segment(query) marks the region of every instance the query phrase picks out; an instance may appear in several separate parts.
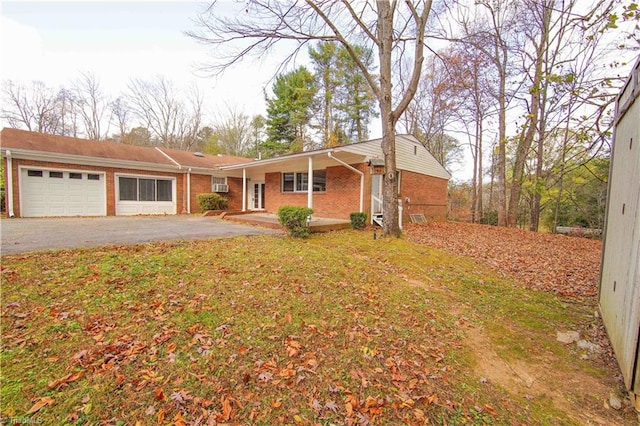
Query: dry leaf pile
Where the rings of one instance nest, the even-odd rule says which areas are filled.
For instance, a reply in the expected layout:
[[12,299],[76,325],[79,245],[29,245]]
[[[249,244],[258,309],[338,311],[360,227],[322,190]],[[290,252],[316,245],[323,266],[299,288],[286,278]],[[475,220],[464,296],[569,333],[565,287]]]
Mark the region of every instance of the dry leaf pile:
[[499,273],[507,273],[524,286],[534,289],[552,292],[560,296],[581,297],[597,296],[602,244],[600,240],[532,232],[524,230],[458,222],[441,222],[437,223],[411,224],[406,226],[407,236],[409,240],[480,260]]

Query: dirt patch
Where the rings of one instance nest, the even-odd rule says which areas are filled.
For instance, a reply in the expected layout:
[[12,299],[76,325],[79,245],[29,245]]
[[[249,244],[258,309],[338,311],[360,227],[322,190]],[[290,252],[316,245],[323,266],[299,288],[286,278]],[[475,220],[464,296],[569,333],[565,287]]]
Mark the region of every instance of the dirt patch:
[[[629,420],[617,412],[605,406],[610,394],[617,392],[617,386],[608,387],[598,380],[585,374],[578,374],[574,371],[567,373],[554,369],[552,360],[548,360],[543,364],[532,364],[521,361],[509,362],[500,357],[493,348],[490,340],[480,328],[475,327],[468,330],[468,343],[473,347],[477,362],[476,369],[476,374],[482,377],[481,381],[502,387],[513,395],[526,399],[530,399],[546,397],[551,398],[555,407],[564,412],[571,418],[580,424],[597,425],[626,424]],[[589,401],[581,401],[580,407],[573,406],[572,402],[583,400],[586,395]]]
[[[511,278],[520,285],[534,290],[554,293],[570,304],[576,303],[597,311],[597,298],[601,256],[601,241],[582,238],[536,233],[517,229],[453,222],[444,223],[410,224],[405,228],[409,240],[460,255],[473,258],[502,276]],[[584,323],[584,328],[575,331],[603,349],[596,354],[591,354],[589,358],[596,368],[604,368],[609,371],[604,377],[598,378],[576,368],[566,372],[556,366],[563,365],[553,353],[547,353],[532,361],[508,361],[502,358],[483,329],[469,325],[466,344],[472,349],[476,360],[476,374],[488,385],[498,386],[524,401],[539,398],[549,398],[557,409],[565,413],[578,424],[597,425],[640,424],[619,380],[620,374],[606,331],[598,316]],[[611,395],[617,396],[622,401],[622,409],[616,410],[609,405]]]

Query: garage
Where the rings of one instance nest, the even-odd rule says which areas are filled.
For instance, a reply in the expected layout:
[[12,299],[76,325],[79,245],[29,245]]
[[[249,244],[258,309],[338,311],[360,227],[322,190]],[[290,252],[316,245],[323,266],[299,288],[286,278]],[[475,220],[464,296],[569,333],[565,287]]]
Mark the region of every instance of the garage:
[[176,195],[176,179],[171,177],[161,176],[139,175],[125,175],[115,174],[116,215],[121,216],[125,215],[154,214],[177,214]]
[[95,172],[25,167],[20,169],[20,188],[22,217],[78,216],[106,216],[106,196],[105,173]]

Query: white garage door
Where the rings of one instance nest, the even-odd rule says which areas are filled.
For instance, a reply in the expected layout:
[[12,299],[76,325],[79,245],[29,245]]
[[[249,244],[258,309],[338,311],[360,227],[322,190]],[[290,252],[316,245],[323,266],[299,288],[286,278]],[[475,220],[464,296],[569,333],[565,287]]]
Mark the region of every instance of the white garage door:
[[104,173],[98,173],[75,171],[53,170],[37,168],[23,168],[20,176],[21,216],[26,217],[71,216],[106,216],[105,177]]
[[176,195],[176,179],[171,177],[165,177],[141,175],[116,175],[116,215],[162,214],[177,214]]

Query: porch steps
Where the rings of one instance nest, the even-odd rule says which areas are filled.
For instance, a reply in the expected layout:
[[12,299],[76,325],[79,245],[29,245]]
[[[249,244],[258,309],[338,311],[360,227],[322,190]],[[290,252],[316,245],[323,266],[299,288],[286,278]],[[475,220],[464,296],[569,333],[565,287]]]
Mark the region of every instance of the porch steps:
[[372,215],[372,219],[374,223],[381,227],[383,226],[383,214],[381,213],[375,213]]

